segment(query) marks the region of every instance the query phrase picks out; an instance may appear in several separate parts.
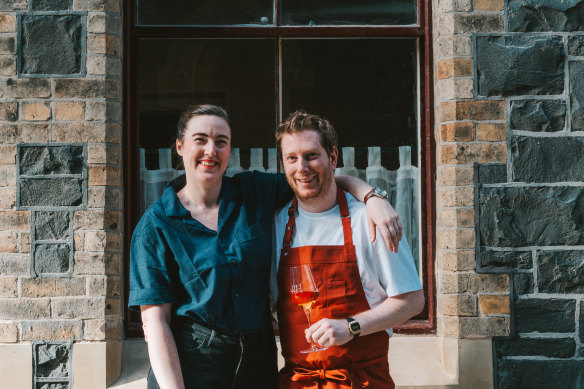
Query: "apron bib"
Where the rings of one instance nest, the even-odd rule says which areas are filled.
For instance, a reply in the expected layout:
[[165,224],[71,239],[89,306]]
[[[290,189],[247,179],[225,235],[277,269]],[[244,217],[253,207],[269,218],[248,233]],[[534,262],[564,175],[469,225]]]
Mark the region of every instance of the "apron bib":
[[303,331],[308,327],[306,315],[300,307],[292,301],[289,290],[290,282],[290,267],[305,264],[310,265],[320,295],[313,305],[311,313],[311,320],[313,324],[323,318],[344,319],[370,309],[364,293],[358,269],[355,249],[352,239],[351,221],[345,194],[339,187],[337,192],[344,237],[344,246],[307,246],[291,248],[295,219],[295,210],[299,201],[295,198],[288,211],[289,216],[279,263],[278,278],[279,297],[278,304],[278,313],[281,345],[286,364],[279,375],[279,388],[332,388],[374,388],[393,389],[395,386],[389,374],[388,357],[389,336],[385,330],[352,340],[341,346],[332,346],[325,350],[301,355],[298,351],[309,347]]

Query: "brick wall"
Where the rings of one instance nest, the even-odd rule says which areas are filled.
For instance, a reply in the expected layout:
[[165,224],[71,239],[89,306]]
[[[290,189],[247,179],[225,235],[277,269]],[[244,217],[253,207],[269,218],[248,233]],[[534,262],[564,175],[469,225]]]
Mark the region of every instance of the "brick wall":
[[[59,359],[63,348],[69,350],[61,364],[70,363],[70,351],[75,341],[121,341],[121,286],[120,282],[123,220],[121,178],[121,6],[119,0],[0,0],[0,343],[31,342],[34,346],[34,381],[44,382],[43,367],[48,361],[39,359],[38,350]],[[70,374],[63,374],[63,384],[71,380]]]
[[584,378],[583,341],[584,243],[584,110],[584,1],[494,0],[434,1],[435,45],[436,136],[438,147],[438,221],[438,271],[439,331],[444,334],[462,337],[495,337],[495,381],[498,388],[551,387],[580,388]]

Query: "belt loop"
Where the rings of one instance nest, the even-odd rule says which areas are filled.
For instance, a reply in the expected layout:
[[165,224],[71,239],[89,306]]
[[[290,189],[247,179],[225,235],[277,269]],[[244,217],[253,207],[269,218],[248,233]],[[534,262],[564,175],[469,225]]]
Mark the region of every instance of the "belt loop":
[[207,342],[207,347],[210,347],[211,343],[212,342],[214,338],[216,333],[215,329],[211,329],[211,334]]

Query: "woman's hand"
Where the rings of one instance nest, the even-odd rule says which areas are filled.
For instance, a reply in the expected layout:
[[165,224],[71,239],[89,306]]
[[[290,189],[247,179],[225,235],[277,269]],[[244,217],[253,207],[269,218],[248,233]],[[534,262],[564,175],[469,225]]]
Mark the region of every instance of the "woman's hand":
[[376,197],[371,197],[366,204],[367,208],[368,222],[371,242],[374,242],[376,238],[376,227],[379,229],[387,247],[391,251],[397,253],[399,243],[403,234],[402,225],[399,216],[389,202],[383,199]]

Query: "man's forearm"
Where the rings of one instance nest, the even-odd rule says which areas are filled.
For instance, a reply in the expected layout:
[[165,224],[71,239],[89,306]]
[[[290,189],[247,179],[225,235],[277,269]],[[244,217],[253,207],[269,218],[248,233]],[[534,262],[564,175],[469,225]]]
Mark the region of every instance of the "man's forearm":
[[358,321],[361,327],[361,335],[367,335],[390,328],[401,324],[422,311],[424,304],[424,295],[422,290],[407,293],[397,296],[388,298],[383,302],[374,308],[354,316],[354,319]]

